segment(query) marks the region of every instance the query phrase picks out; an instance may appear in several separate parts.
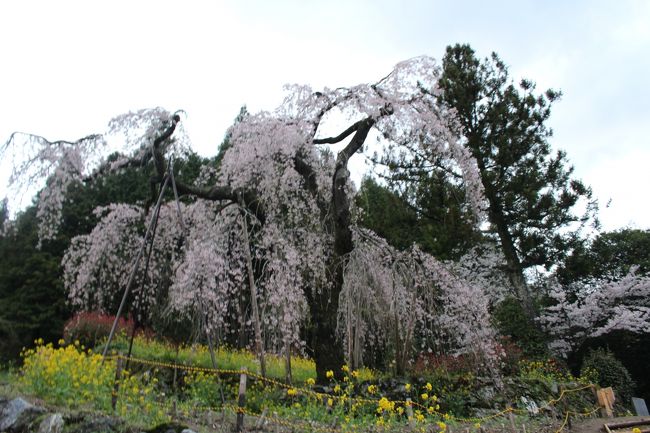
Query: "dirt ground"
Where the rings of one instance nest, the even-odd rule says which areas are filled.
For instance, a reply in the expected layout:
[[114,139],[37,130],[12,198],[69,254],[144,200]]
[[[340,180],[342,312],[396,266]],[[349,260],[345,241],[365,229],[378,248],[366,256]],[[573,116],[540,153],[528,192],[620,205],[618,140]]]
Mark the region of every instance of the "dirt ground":
[[[602,433],[605,431],[603,426],[607,423],[608,424],[629,421],[637,421],[646,420],[650,421],[650,417],[629,416],[631,417],[605,418],[589,419],[573,424],[571,429],[566,429],[566,431],[573,433]],[[620,433],[628,433],[632,431],[631,427],[626,429],[621,429],[613,430],[613,432]],[[638,427],[643,431],[650,430],[650,425]]]

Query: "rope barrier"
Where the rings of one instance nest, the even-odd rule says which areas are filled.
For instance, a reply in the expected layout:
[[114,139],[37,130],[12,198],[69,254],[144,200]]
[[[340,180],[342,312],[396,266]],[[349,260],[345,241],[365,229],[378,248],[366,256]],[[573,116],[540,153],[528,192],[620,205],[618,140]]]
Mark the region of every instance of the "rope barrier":
[[[213,374],[236,375],[244,374],[255,379],[287,390],[291,389],[306,395],[314,396],[320,401],[331,399],[340,401],[342,405],[345,401],[378,405],[380,400],[360,397],[352,397],[344,395],[334,395],[315,391],[311,389],[290,385],[247,370],[235,369],[218,369],[207,367],[202,367],[130,357],[129,362],[156,367],[177,369],[187,371]],[[465,423],[482,423],[512,413],[526,414],[527,410],[510,407],[489,416],[464,418],[444,413],[415,401],[391,400],[391,402],[405,407],[409,406],[416,407],[431,415],[436,415],[444,419]],[[559,396],[546,402],[543,407],[548,408],[555,405],[564,399],[566,395],[593,387],[591,384],[575,388],[562,390]],[[193,405],[192,410],[209,410],[230,409],[252,416],[261,416],[249,410],[237,406],[227,405],[219,408],[211,406],[201,406]],[[597,406],[594,410],[583,412],[566,411],[563,422],[556,433],[561,433],[568,422],[569,416],[588,416],[599,410]],[[273,419],[273,423],[293,427],[306,425],[282,420],[277,417],[268,417],[269,420]],[[340,432],[340,430],[308,424],[311,429],[327,432]],[[108,359],[127,359],[127,357],[118,354],[104,357]]]

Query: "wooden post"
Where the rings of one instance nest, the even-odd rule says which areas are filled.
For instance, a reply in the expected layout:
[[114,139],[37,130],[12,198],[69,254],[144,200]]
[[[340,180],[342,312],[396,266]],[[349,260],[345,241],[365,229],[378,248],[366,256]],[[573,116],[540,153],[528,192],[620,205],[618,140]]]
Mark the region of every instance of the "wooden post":
[[[508,416],[510,423],[511,428],[513,433],[517,433],[517,430],[515,422],[514,415],[512,410],[511,410],[508,412]],[[511,409],[513,408],[509,408]]]
[[413,428],[415,427],[415,420],[413,414],[412,403],[411,398],[407,398],[406,401],[406,409],[408,420],[409,425],[412,429]]
[[245,406],[245,396],[247,381],[246,367],[242,367],[241,370],[242,372],[240,376],[239,390],[238,401],[238,408],[236,420],[236,432],[243,432],[244,414],[243,410]]
[[601,408],[601,415],[606,417],[613,418],[613,405],[615,401],[613,390],[610,386],[609,388],[602,388],[597,391],[598,403]]
[[287,339],[287,342],[285,342],[285,380],[287,384],[291,385],[292,384],[292,380],[291,353],[291,345]]
[[260,316],[258,311],[257,294],[251,255],[250,250],[250,243],[249,239],[245,211],[244,213],[243,199],[240,193],[239,199],[242,210],[242,233],[244,240],[245,253],[251,300],[251,304],[254,327],[255,341],[255,349],[259,358],[260,364],[261,375],[266,378],[266,368],[264,350],[264,345],[261,332]]
[[119,356],[118,356],[116,365],[116,369],[114,385],[112,393],[111,402],[111,406],[114,412],[115,408],[116,410],[116,405],[118,398],[119,387],[119,383],[121,378],[123,365],[123,359]]

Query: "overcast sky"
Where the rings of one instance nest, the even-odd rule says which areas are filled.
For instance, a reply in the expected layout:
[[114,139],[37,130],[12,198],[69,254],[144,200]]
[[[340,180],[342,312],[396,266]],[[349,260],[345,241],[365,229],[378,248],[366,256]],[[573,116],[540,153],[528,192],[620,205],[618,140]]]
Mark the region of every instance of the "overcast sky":
[[186,126],[191,136],[194,149],[205,156],[214,154],[226,130],[244,103],[253,111],[274,109],[281,101],[283,83],[304,83],[316,88],[346,86],[376,80],[386,74],[397,62],[420,54],[441,58],[448,44],[469,43],[482,58],[495,50],[509,66],[513,79],[525,77],[537,82],[539,91],[551,87],[562,90],[564,98],[555,105],[550,123],[555,133],[551,145],[565,150],[579,177],[592,186],[601,204],[601,219],[607,231],[627,226],[650,229],[650,133],[650,1],[480,1],[412,1],[404,0],[332,1],[132,1],[9,1],[0,3],[0,140],[4,141],[12,131],[28,131],[53,139],[73,139],[104,130],[111,117],[135,109],[160,106],[173,110],[181,108],[187,112]]

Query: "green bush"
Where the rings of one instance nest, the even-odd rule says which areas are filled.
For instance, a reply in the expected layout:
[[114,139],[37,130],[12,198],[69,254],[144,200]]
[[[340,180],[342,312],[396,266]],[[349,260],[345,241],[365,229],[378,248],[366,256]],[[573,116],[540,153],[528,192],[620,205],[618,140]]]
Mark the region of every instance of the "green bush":
[[546,358],[548,354],[544,335],[540,331],[531,320],[528,319],[519,301],[513,297],[507,297],[496,305],[492,314],[495,326],[501,335],[507,337],[521,349],[526,357],[533,358]]
[[590,351],[584,359],[581,368],[581,376],[589,376],[595,379],[601,387],[611,387],[615,390],[617,402],[620,402],[627,407],[634,392],[635,384],[625,366],[608,350],[600,348],[595,350]]

